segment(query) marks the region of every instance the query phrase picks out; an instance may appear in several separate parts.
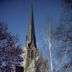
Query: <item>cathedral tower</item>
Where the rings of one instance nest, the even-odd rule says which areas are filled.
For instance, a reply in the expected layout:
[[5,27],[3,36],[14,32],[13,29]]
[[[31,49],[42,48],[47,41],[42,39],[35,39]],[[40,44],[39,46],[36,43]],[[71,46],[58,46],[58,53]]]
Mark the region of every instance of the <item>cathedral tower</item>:
[[29,22],[28,33],[27,31],[26,41],[25,45],[23,49],[23,55],[22,55],[24,60],[23,61],[22,65],[24,69],[24,72],[48,72],[48,64],[47,60],[43,58],[40,54],[36,44],[36,40],[35,33],[34,22],[33,9],[32,7],[31,9],[30,17],[29,20],[30,18]]
[[24,58],[23,64],[24,68],[24,72],[36,72],[36,57],[40,56],[39,55],[39,54],[36,44],[36,40],[35,33],[34,22],[33,9],[32,7],[31,10],[30,19],[29,23],[28,32],[27,33],[25,46],[23,50],[24,54],[23,55],[23,60]]

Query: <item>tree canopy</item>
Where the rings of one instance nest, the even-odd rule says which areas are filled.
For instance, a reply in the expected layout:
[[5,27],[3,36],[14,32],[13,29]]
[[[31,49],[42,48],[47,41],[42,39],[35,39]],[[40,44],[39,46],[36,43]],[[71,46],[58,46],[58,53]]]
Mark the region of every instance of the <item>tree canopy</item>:
[[[4,65],[9,65],[10,66],[12,64],[17,65],[15,64],[19,64],[19,63],[22,59],[20,56],[20,55],[22,52],[21,46],[18,44],[18,39],[17,35],[12,35],[11,32],[8,32],[8,28],[6,24],[0,23],[0,67],[2,67]],[[5,61],[6,64],[4,64]]]

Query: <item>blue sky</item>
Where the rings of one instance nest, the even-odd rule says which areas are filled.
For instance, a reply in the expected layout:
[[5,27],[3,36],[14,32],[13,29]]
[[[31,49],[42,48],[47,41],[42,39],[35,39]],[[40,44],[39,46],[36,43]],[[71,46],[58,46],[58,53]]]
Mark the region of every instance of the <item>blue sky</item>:
[[19,34],[19,37],[21,45],[24,46],[25,41],[27,32],[28,30],[29,19],[30,13],[30,7],[32,3],[33,5],[34,19],[35,27],[36,35],[36,39],[39,46],[43,54],[45,55],[46,52],[44,50],[42,37],[41,37],[39,29],[39,24],[42,23],[40,24],[45,25],[46,23],[47,17],[50,16],[51,16],[54,23],[52,24],[54,28],[57,26],[58,26],[59,21],[61,13],[62,13],[62,9],[60,0],[0,0],[0,22],[2,22],[8,25],[8,29],[11,33],[12,31],[12,34],[17,34],[15,33]]
[[30,5],[33,4],[34,8],[34,17],[35,25],[36,33],[39,33],[38,29],[37,29],[39,25],[39,23],[41,23],[45,24],[46,22],[46,20],[47,16],[51,16],[55,23],[54,27],[55,26],[56,26],[59,19],[59,17],[61,13],[60,0],[0,0],[0,21],[5,23],[8,24],[9,31],[10,31],[14,34],[18,33],[20,37],[20,38],[22,45],[25,40],[25,37],[27,33],[29,21],[30,11]]

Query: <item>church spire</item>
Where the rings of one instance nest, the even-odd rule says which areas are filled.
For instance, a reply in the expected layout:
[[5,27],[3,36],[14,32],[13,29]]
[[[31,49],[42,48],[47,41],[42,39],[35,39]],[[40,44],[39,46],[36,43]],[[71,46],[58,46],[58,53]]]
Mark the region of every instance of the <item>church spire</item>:
[[33,7],[32,5],[31,10],[29,22],[29,26],[27,35],[26,42],[27,40],[30,44],[31,46],[33,44],[36,48],[36,39],[35,34],[34,21],[33,11]]

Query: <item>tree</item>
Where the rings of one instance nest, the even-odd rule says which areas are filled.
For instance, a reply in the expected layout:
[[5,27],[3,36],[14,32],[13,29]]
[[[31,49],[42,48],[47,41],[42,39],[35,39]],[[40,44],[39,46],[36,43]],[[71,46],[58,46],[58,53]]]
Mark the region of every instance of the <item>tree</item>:
[[47,19],[47,23],[43,24],[45,26],[42,26],[42,24],[40,24],[39,29],[40,29],[40,33],[42,37],[43,42],[45,45],[44,46],[44,50],[46,50],[46,51],[45,54],[46,52],[46,57],[48,60],[50,64],[47,65],[51,65],[49,67],[49,72],[53,72],[53,64],[52,51],[52,45],[53,41],[52,34],[53,31],[52,26],[52,20],[51,16],[48,16]]
[[72,0],[64,0],[64,10],[61,17],[59,26],[57,27],[56,31],[53,36],[54,36],[55,40],[59,41],[57,42],[61,41],[60,48],[59,46],[58,50],[56,54],[57,58],[60,58],[62,62],[66,56],[67,58],[66,57],[67,62],[62,64],[64,65],[57,71],[60,72],[71,72],[71,70],[70,70],[72,67]]
[[[56,62],[58,59],[61,63],[58,64],[61,65],[59,69],[58,67],[59,70],[58,71],[56,70],[58,72],[70,72],[72,71],[68,71],[72,68],[72,0],[62,0],[63,4],[64,3],[63,7],[64,5],[63,9],[64,8],[62,13],[59,25],[56,29],[56,31],[52,30],[53,29],[51,25],[50,28],[48,24],[52,24],[51,23],[47,23],[45,28],[43,25],[43,28],[42,28],[40,24],[40,28],[41,28],[44,29],[43,31],[40,29],[41,35],[44,41],[46,48],[49,48],[49,40],[50,42],[50,44],[58,47],[56,48],[52,48],[51,51],[52,49],[55,50],[55,55],[54,53],[55,56],[54,57],[56,58]],[[66,57],[67,62],[66,63],[64,62],[65,58]],[[55,43],[53,42],[58,43],[55,45],[51,43]],[[50,33],[49,31],[48,29],[51,28]],[[53,20],[49,21],[52,22],[52,21]],[[53,54],[52,52],[51,56]],[[52,61],[53,63],[55,62],[53,61]],[[50,34],[50,36],[48,35]],[[50,41],[49,38],[50,37]]]
[[6,25],[2,23],[0,23],[0,68],[1,68],[6,65],[10,66],[9,67],[13,64],[15,65],[20,63],[22,59],[20,56],[20,55],[22,52],[22,50],[18,43],[18,40],[17,35],[13,35],[9,32],[8,31],[7,25]]

